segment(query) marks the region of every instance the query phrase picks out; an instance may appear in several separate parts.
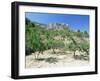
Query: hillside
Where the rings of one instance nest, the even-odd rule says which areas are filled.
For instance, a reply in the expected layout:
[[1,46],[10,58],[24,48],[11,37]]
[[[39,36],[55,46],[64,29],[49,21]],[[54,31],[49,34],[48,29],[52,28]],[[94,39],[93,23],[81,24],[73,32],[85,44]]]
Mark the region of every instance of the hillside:
[[[71,29],[69,25],[64,23],[51,23],[48,25],[43,24],[35,22],[31,22],[31,21],[26,19],[26,28],[25,32],[26,40],[25,38],[26,51],[26,58],[27,62],[29,59],[27,61],[28,56],[27,55],[30,55],[34,57],[34,60],[32,61],[41,61],[41,62],[45,60],[45,61],[48,60],[49,62],[52,61],[56,61],[57,57],[57,55],[61,55],[58,57],[62,57],[64,53],[64,58],[71,57],[69,56],[73,57],[70,59],[89,60],[89,35],[86,31],[82,32],[79,30],[75,31]],[[43,58],[43,56],[46,57],[48,58]],[[52,55],[53,53],[54,55]],[[55,57],[53,56],[55,55]],[[48,52],[49,51],[51,52]]]

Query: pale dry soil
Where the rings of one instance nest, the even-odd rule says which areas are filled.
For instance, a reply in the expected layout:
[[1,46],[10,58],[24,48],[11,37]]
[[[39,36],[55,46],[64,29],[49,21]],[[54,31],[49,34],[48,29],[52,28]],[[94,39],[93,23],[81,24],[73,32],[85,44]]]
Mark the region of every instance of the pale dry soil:
[[[39,55],[38,59],[39,58],[38,60],[35,59],[34,54],[33,52],[31,55],[26,56],[26,65],[25,63],[27,69],[28,68],[45,68],[60,67],[72,67],[85,66],[89,65],[89,60],[83,60],[77,59],[77,60],[73,58],[73,53],[68,51],[64,52],[66,53],[60,52],[58,51],[60,50],[56,50],[57,53],[55,54],[52,53],[52,50],[46,50],[48,51],[44,51],[44,53]],[[54,59],[54,62],[50,62],[46,59],[50,59],[49,58],[53,59],[52,58]],[[77,55],[81,54],[77,52]]]

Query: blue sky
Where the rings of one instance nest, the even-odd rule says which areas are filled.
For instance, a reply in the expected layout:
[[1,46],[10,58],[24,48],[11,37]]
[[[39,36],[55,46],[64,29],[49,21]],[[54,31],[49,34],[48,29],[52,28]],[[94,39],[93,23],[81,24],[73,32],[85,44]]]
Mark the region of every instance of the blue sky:
[[57,14],[43,13],[38,13],[30,12],[26,12],[25,15],[25,17],[29,19],[34,22],[37,22],[45,24],[54,23],[65,23],[70,25],[71,29],[78,30],[76,29],[80,29],[80,31],[85,31],[89,32],[89,16],[87,15],[81,15],[67,14]]

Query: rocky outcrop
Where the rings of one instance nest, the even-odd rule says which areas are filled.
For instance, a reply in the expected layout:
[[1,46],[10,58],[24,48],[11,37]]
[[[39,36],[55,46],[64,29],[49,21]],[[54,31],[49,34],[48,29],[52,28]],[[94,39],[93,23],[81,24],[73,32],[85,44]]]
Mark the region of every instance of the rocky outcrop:
[[64,23],[52,23],[48,24],[48,27],[46,28],[51,29],[53,29],[57,30],[66,29],[70,26],[69,25]]

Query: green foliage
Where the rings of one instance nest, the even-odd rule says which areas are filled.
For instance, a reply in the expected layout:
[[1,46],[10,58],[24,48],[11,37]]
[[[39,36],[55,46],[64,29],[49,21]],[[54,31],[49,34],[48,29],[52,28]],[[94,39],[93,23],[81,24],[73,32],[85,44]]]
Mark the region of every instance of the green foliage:
[[89,37],[89,33],[88,35],[87,31],[84,31],[84,37]]
[[[35,51],[39,51],[39,52],[43,51],[44,47],[43,43],[42,43],[40,34],[41,34],[43,29],[39,29],[41,28],[34,26],[36,25],[31,24],[33,23],[29,21],[27,21],[25,33],[25,37],[26,43],[25,42],[26,46],[26,49],[32,49],[35,53]],[[38,30],[38,31],[37,32],[37,30]]]
[[79,28],[77,31],[78,32],[80,32]]
[[79,31],[81,30],[76,30],[78,31],[74,34],[78,37],[82,37],[81,38],[83,37],[83,33],[81,32]]
[[69,50],[74,51],[78,50],[77,49],[77,45],[73,44],[75,43],[70,43],[69,46]]
[[[89,53],[89,43],[84,41],[83,41],[79,44],[74,38],[74,36],[79,37],[77,38],[89,37],[88,33],[85,31],[86,32],[82,32],[79,30],[76,32],[69,29],[55,30],[49,30],[43,27],[40,26],[42,25],[37,25],[29,20],[27,19],[26,18],[25,27],[26,25],[25,32],[25,45],[27,50],[26,49],[26,54],[27,56],[27,51],[29,51],[31,49],[32,50],[31,53],[33,52],[35,52],[33,53],[38,52],[39,55],[41,53],[42,55],[44,51],[50,49],[54,50],[53,51],[54,54],[56,52],[55,49],[64,49],[69,50],[74,52],[74,56],[75,56],[75,52],[76,50],[80,50],[86,52],[88,55]],[[65,44],[64,40],[68,38],[68,39],[73,42],[66,44]],[[59,38],[59,40],[55,39],[56,36],[57,38],[57,36],[63,39],[60,40]]]
[[72,43],[68,44],[67,43],[66,49],[67,47],[67,50],[73,51],[73,55],[75,58],[75,53],[77,49],[78,51],[78,46],[76,44]]
[[89,43],[85,42],[83,42],[79,44],[79,46],[81,49],[81,51],[86,52],[87,55],[89,55]]

